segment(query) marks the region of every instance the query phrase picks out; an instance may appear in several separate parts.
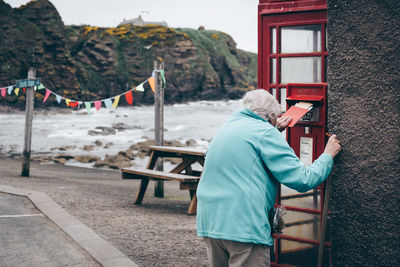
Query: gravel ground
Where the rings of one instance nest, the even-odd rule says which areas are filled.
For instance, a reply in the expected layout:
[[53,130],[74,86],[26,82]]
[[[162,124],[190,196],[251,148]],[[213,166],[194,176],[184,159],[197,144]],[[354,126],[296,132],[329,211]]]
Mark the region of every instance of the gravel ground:
[[70,213],[92,229],[140,266],[207,266],[207,259],[205,245],[202,239],[196,236],[196,217],[186,215],[190,199],[188,190],[179,190],[179,184],[175,182],[166,182],[164,186],[165,190],[165,199],[153,198],[154,183],[150,182],[142,205],[134,205],[133,201],[140,182],[136,180],[122,180],[120,172],[98,169],[91,169],[52,164],[47,165],[31,162],[30,177],[26,178],[20,176],[21,168],[21,160],[11,159],[0,159],[0,184],[20,188],[45,192]]

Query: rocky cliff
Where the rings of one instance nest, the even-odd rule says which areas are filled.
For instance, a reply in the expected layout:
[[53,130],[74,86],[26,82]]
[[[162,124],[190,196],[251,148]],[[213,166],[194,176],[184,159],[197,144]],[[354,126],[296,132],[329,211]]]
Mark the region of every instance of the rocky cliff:
[[[147,79],[152,73],[154,60],[161,58],[165,64],[165,75],[167,82],[165,101],[169,103],[205,99],[219,99],[240,97],[243,92],[256,86],[256,54],[237,49],[234,40],[227,34],[217,31],[171,28],[154,25],[141,27],[135,26],[123,26],[115,28],[102,28],[90,26],[65,26],[54,6],[47,0],[37,0],[15,9],[0,0],[0,86],[14,84],[15,80],[26,78],[29,67],[36,67],[37,75],[47,87],[59,94],[69,98],[83,100],[93,100],[107,97],[122,93]],[[143,93],[134,93],[134,103],[152,103],[153,97],[152,92],[148,90]],[[20,103],[15,95],[0,99],[4,103]],[[37,99],[42,97],[38,92]]]

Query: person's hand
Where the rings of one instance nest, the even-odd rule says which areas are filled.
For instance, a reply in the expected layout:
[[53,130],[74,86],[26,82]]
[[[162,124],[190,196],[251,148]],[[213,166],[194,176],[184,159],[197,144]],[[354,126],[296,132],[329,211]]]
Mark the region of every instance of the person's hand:
[[277,129],[281,132],[286,129],[290,122],[291,122],[292,118],[288,116],[281,116],[276,119],[276,123]]
[[341,149],[340,142],[337,138],[336,135],[332,135],[328,140],[328,141],[325,148],[324,153],[330,154],[332,157],[333,158],[339,153]]

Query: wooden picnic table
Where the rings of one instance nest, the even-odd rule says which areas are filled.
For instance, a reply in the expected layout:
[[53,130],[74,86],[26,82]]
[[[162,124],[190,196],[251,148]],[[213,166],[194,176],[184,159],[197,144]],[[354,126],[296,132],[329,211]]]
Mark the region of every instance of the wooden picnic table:
[[[198,162],[203,168],[205,157],[205,150],[183,147],[151,146],[150,147],[150,157],[146,169],[142,168],[126,168],[122,169],[122,175],[123,179],[141,179],[141,183],[134,202],[136,204],[141,204],[147,188],[149,180],[162,180],[179,181],[181,190],[189,190],[191,201],[187,214],[191,215],[196,214],[197,204],[196,190],[202,171],[197,171],[192,169],[192,165]],[[169,172],[153,170],[158,158],[179,158],[183,160],[178,164]]]

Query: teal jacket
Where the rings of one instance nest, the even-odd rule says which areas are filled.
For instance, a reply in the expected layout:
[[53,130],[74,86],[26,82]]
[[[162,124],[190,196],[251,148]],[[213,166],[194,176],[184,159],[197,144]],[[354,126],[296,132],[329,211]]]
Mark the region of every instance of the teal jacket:
[[[211,142],[206,155],[204,170],[197,189],[198,204],[197,209],[197,232],[198,236],[258,244],[273,245],[268,217],[268,212],[274,207],[277,191],[278,181],[287,186],[300,192],[304,192],[314,188],[326,180],[333,166],[333,158],[328,154],[323,154],[309,166],[304,166],[278,130],[265,120],[246,108],[234,114],[221,128]],[[273,177],[268,174],[266,168],[268,168]]]

